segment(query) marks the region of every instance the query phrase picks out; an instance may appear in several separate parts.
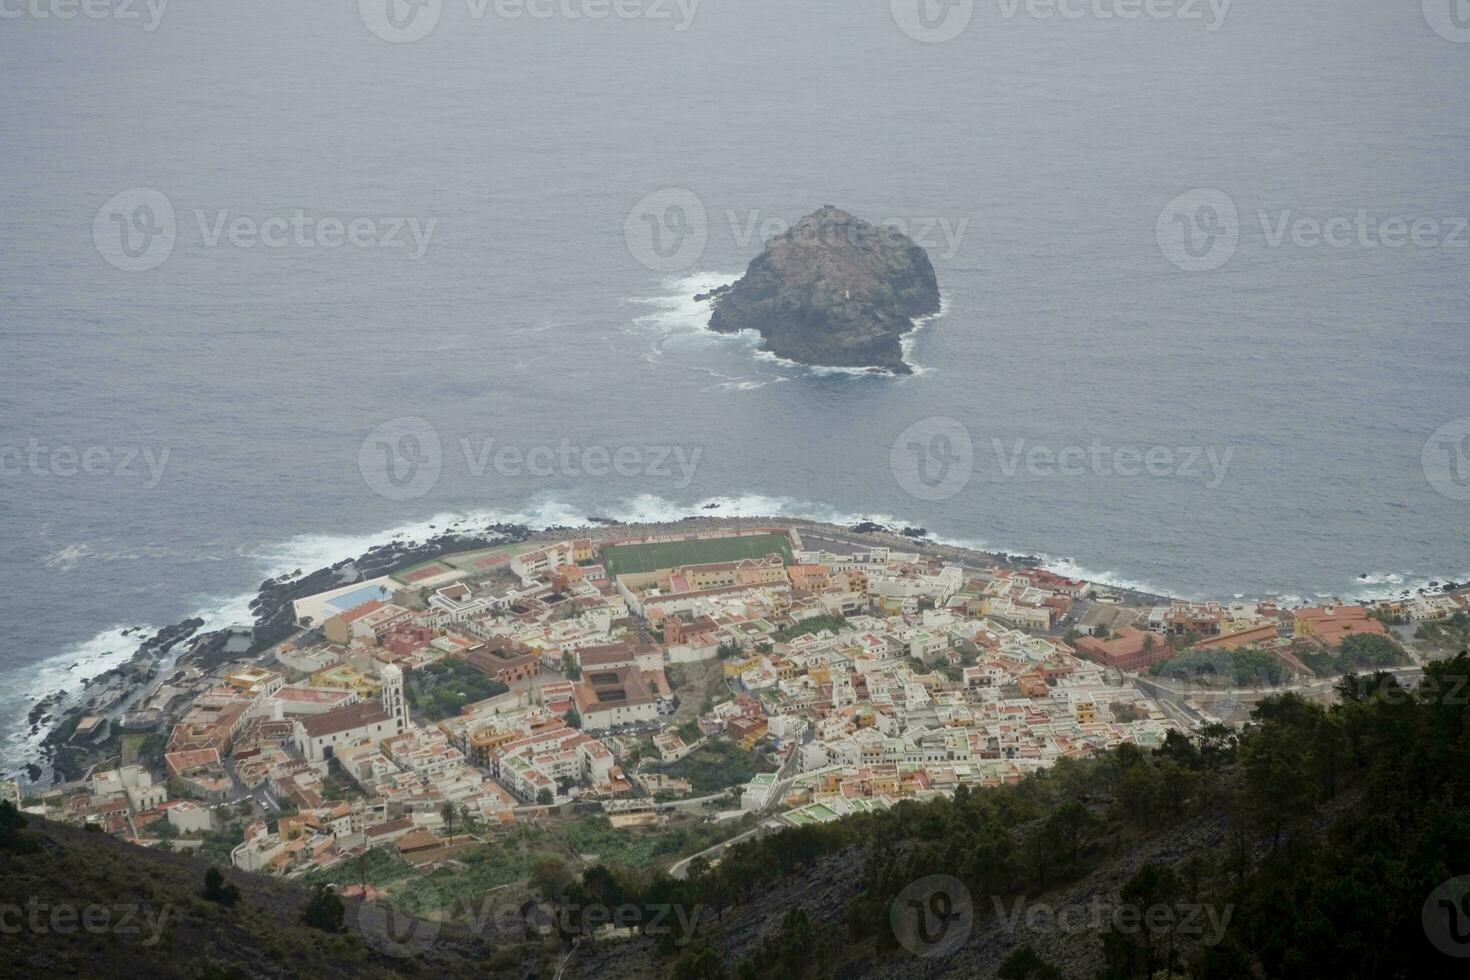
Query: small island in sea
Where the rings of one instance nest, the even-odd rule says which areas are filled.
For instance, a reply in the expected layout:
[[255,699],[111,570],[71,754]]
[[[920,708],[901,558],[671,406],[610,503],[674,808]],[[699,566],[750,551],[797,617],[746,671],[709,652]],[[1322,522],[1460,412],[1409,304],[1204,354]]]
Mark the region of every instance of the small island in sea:
[[934,315],[940,311],[940,295],[934,268],[925,250],[893,227],[872,223],[829,205],[805,217],[785,233],[772,238],[738,281],[695,298],[714,301],[709,327],[724,334],[753,329],[763,337],[762,349],[804,365],[882,370],[898,374],[913,373],[903,358],[901,338],[915,327],[914,319]]

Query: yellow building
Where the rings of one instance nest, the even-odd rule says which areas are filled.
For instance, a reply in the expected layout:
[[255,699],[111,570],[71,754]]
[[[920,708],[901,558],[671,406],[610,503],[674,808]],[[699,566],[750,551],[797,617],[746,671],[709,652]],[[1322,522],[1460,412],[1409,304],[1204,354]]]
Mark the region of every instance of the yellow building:
[[366,676],[352,666],[345,664],[338,664],[310,675],[309,684],[316,687],[341,689],[353,691],[362,699],[369,699],[376,696],[381,691],[381,683],[375,679]]
[[875,598],[876,600],[880,615],[886,616],[897,615],[902,612],[904,597],[899,596],[881,595]]
[[678,593],[742,586],[783,583],[788,581],[786,570],[780,556],[773,554],[760,559],[745,559],[736,561],[677,566],[669,570],[666,577],[660,576],[660,584],[665,585],[671,592]]
[[496,749],[521,737],[521,733],[515,730],[504,730],[493,727],[487,727],[474,732],[467,738],[468,750],[467,754],[472,764],[479,766],[489,766],[491,756]]
[[725,677],[735,677],[760,665],[761,658],[758,654],[742,659],[728,659],[723,665]]
[[888,773],[874,772],[869,779],[874,794],[880,794],[897,795],[900,788],[900,779],[897,772]]
[[258,667],[250,667],[235,671],[225,676],[224,681],[230,687],[251,698],[255,698],[283,684],[282,675],[274,671]]

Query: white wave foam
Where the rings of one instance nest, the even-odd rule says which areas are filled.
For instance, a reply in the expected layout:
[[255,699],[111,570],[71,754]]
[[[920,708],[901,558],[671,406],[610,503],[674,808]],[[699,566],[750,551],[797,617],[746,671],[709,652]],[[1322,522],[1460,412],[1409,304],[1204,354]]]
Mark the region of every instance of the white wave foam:
[[1112,588],[1184,599],[1203,599],[1201,595],[1182,594],[1157,584],[1122,574],[1112,570],[1099,571],[1080,565],[1072,558],[1058,558],[1038,553],[1038,558],[1046,569],[1060,575],[1095,583]]
[[[940,310],[931,316],[916,319],[914,328],[900,339],[902,356],[912,369],[912,375],[897,375],[889,371],[870,368],[803,364],[760,349],[763,339],[758,331],[748,329],[732,333],[718,333],[707,328],[713,304],[710,299],[695,301],[694,297],[731,284],[740,278],[740,274],[699,272],[685,276],[666,279],[660,284],[667,292],[651,297],[633,298],[629,302],[655,307],[654,312],[635,318],[634,324],[655,334],[657,338],[653,351],[643,359],[651,363],[661,363],[665,343],[669,338],[699,336],[714,341],[739,344],[748,348],[753,359],[787,371],[817,377],[860,377],[903,378],[929,373],[932,369],[915,364],[912,355],[917,333],[947,313],[942,297]],[[718,386],[746,390],[770,383],[746,384],[747,379],[740,379],[743,384]]]
[[664,337],[676,334],[706,334],[718,338],[732,336],[714,333],[706,328],[712,308],[712,300],[697,300],[693,298],[731,284],[740,278],[740,274],[701,272],[686,276],[666,279],[660,285],[666,291],[652,297],[631,298],[632,303],[654,307],[653,312],[634,318],[635,324],[652,330]]
[[744,339],[754,348],[752,356],[758,360],[774,364],[784,369],[816,377],[850,377],[855,378],[868,377],[891,378],[903,377],[888,370],[868,367],[853,367],[822,365],[809,365],[781,357],[769,351],[757,349],[763,339],[757,331],[747,329],[732,335]]
[[422,520],[407,522],[379,532],[363,533],[316,533],[300,535],[247,552],[245,556],[255,560],[262,577],[278,577],[298,569],[309,573],[347,558],[356,557],[378,545],[395,541],[409,542],[420,541],[438,534],[457,530],[477,520],[482,526],[489,518],[488,514],[459,514],[444,512]]
[[909,364],[915,376],[927,374],[937,370],[917,363],[915,352],[919,333],[949,313],[948,302],[941,293],[939,311],[929,316],[914,319],[914,328],[900,338],[902,359]]
[[1462,572],[1457,575],[1447,575],[1428,576],[1407,572],[1371,572],[1357,580],[1360,587],[1343,592],[1342,598],[1355,602],[1370,602],[1376,600],[1398,598],[1423,592],[1432,594],[1440,590],[1430,583],[1436,583],[1440,586],[1449,581],[1464,583],[1470,580],[1470,572]]
[[93,551],[91,547],[84,543],[75,543],[59,549],[43,559],[45,567],[66,571],[82,560],[93,556]]
[[[99,551],[92,543],[78,542],[61,547],[41,559],[46,567],[65,573],[82,561],[130,561],[142,558],[151,559],[178,557],[167,547],[156,545],[148,545],[125,550]],[[219,555],[188,555],[189,560],[218,560]]]
[[1358,579],[1366,585],[1401,585],[1405,580],[1405,575],[1393,572],[1381,572],[1377,573],[1366,573]]
[[[131,657],[143,637],[153,630],[145,626],[142,632],[133,632],[134,627],[119,625],[103,631],[92,638],[42,662],[22,665],[0,674],[0,721],[4,726],[4,738],[0,742],[0,758],[6,771],[19,767],[39,754],[40,744],[48,730],[44,725],[32,736],[26,721],[30,709],[37,701],[61,691],[74,691],[86,680],[121,664]],[[51,708],[53,717],[65,709],[65,704]]]
[[[51,710],[53,718],[75,703],[72,699],[88,681],[129,661],[143,641],[154,635],[159,627],[145,624],[125,624],[113,626],[38,663],[23,664],[0,674],[0,723],[4,736],[0,741],[0,764],[6,769],[21,766],[39,756],[41,741],[47,733],[45,725],[32,736],[24,720],[35,703],[60,691],[69,696]],[[187,646],[194,636],[229,626],[254,622],[250,608],[255,592],[210,600],[184,618],[200,618],[204,625],[182,645]],[[174,648],[165,662],[165,668],[180,651]]]

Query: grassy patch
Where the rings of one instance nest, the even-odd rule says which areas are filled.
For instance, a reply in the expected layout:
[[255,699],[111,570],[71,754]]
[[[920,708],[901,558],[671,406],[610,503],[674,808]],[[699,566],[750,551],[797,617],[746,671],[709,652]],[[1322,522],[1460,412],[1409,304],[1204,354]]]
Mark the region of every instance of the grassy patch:
[[1470,644],[1470,613],[1458,611],[1446,620],[1424,622],[1418,625],[1414,634],[1416,639],[1427,641],[1448,650],[1461,650]]
[[491,844],[461,853],[455,858],[461,867],[443,867],[426,874],[412,872],[412,878],[390,891],[390,899],[396,906],[416,914],[438,909],[463,910],[481,896],[505,886],[512,885],[527,878],[532,864],[547,853],[515,842]]
[[833,615],[823,615],[806,619],[781,628],[778,632],[779,639],[786,641],[807,634],[813,634],[825,630],[837,633],[847,626],[845,617]]
[[414,868],[390,848],[376,848],[366,852],[360,859],[346,861],[329,868],[311,872],[299,879],[307,885],[328,884],[339,885],[356,884],[365,880],[369,885],[380,887],[414,874]]
[[646,828],[613,828],[604,816],[589,816],[566,822],[555,831],[578,855],[595,855],[599,863],[639,869],[668,865],[681,857],[696,853],[729,838],[747,827],[743,821],[728,821],[719,825],[693,820]]
[[238,821],[228,825],[221,831],[212,831],[206,834],[199,850],[199,856],[220,867],[230,867],[232,863],[231,856],[234,849],[244,842],[244,823]]
[[762,557],[773,552],[780,554],[784,562],[790,563],[792,559],[789,540],[785,534],[764,534],[751,536],[612,546],[603,550],[602,556],[609,575],[648,572],[689,564],[720,562]]
[[352,800],[364,798],[365,794],[341,767],[334,758],[329,764],[327,777],[323,780],[323,799],[331,801]]
[[166,740],[162,734],[126,734],[121,737],[119,746],[121,765],[130,765],[139,764],[150,767],[162,766]]
[[713,740],[701,746],[683,759],[661,770],[667,775],[689,780],[695,795],[705,795],[718,792],[729,787],[746,783],[759,772],[772,771],[753,753],[744,751],[729,741]]

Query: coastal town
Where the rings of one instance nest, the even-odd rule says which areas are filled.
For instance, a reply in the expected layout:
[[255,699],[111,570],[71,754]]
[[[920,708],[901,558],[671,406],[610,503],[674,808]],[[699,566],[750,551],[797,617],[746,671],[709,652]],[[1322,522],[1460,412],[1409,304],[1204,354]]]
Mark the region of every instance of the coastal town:
[[[446,554],[371,578],[346,573],[335,587],[293,600],[290,638],[254,650],[250,627],[228,631],[211,658],[182,657],[121,711],[80,717],[70,740],[96,758],[81,777],[51,787],[0,782],[0,796],[47,818],[80,824],[139,844],[207,854],[242,870],[292,877],[332,875],[345,884],[374,852],[419,870],[453,864],[469,847],[563,820],[605,820],[610,833],[636,835],[669,824],[708,827],[702,852],[716,860],[723,840],[895,806],[900,801],[1018,782],[1030,772],[1129,743],[1155,749],[1174,731],[1196,734],[1242,725],[1255,699],[1286,688],[1328,698],[1344,673],[1389,669],[1412,681],[1423,643],[1461,646],[1470,628],[1470,591],[1458,588],[1365,605],[1174,601],[1065,577],[1033,565],[839,528],[748,524],[634,535],[621,528]],[[346,886],[376,894],[367,880]]]

